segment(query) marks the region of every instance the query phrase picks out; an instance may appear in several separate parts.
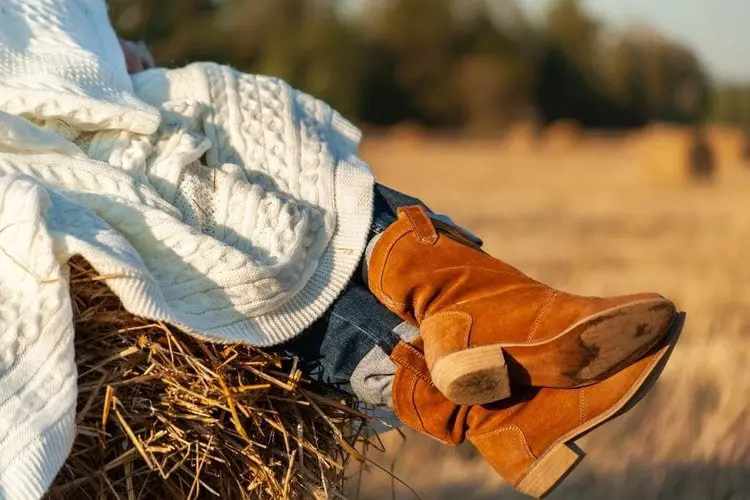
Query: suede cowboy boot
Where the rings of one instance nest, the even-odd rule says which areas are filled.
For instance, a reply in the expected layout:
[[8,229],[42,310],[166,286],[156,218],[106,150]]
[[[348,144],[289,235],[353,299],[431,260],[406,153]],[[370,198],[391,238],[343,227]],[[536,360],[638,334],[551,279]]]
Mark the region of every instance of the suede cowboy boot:
[[445,443],[457,445],[467,438],[497,473],[520,492],[538,498],[548,494],[579,462],[584,453],[572,442],[596,427],[632,408],[650,389],[665,365],[679,334],[676,328],[675,334],[665,338],[644,357],[608,378],[587,387],[566,389],[525,387],[506,400],[483,406],[459,406],[448,400],[430,381],[420,338],[412,344],[400,343],[391,355],[396,367],[392,396],[394,412],[405,425]]
[[513,267],[485,253],[454,227],[432,218],[419,206],[399,208],[397,220],[382,233],[374,245],[368,263],[368,287],[388,309],[420,328],[431,378],[440,391],[455,403],[469,405],[487,403],[509,397],[511,385],[567,388],[583,386],[601,380],[639,357],[666,334],[676,314],[674,304],[658,294],[644,294],[607,298],[577,296],[554,289],[532,279]]

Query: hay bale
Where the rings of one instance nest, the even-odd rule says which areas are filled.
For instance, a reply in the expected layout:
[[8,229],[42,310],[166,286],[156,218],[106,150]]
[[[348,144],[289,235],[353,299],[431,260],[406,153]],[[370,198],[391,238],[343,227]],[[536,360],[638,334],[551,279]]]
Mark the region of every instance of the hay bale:
[[531,152],[538,148],[540,136],[539,133],[539,127],[534,121],[524,121],[513,124],[504,135],[503,146],[512,151],[524,153]]
[[397,124],[390,128],[387,136],[398,144],[407,145],[417,145],[423,142],[427,135],[423,127],[419,123],[411,121],[405,121]]
[[638,150],[638,155],[648,175],[649,179],[658,184],[664,184],[683,183],[687,179],[688,173],[686,166],[688,160],[689,136],[688,132],[682,128],[664,124],[656,124],[648,127],[639,133],[633,135],[634,145]]
[[743,136],[742,132],[739,128],[715,124],[713,124],[707,127],[707,133],[711,144],[715,152],[717,168],[723,171],[735,169],[742,167],[745,161],[743,158]]
[[553,123],[545,129],[543,143],[545,149],[556,152],[568,150],[578,144],[583,136],[583,131],[580,125],[575,120],[560,120]]
[[746,129],[742,131],[742,147],[741,152],[742,166],[745,168],[750,167],[750,129]]
[[71,290],[74,307],[76,332],[75,345],[78,374],[77,434],[73,450],[50,490],[48,498],[242,498],[253,499],[302,498],[330,498],[343,491],[344,469],[366,424],[366,416],[354,410],[355,402],[322,386],[302,379],[295,360],[286,359],[245,345],[220,345],[201,341],[164,324],[151,322],[127,313],[111,291],[84,260],[71,260]]
[[710,140],[705,143],[708,148],[702,148],[704,153],[708,155],[704,161],[700,159],[701,155],[696,153],[696,131],[689,127],[682,127],[669,124],[656,124],[648,127],[631,139],[646,170],[649,178],[655,183],[663,185],[677,185],[700,180],[708,180],[714,176],[715,156]]

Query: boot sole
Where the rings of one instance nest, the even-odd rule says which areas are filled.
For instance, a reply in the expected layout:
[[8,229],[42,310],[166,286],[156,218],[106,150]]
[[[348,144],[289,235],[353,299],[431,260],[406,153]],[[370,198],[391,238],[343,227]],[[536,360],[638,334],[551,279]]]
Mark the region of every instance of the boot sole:
[[553,490],[577,465],[584,456],[584,452],[572,442],[582,437],[601,425],[627,412],[643,399],[652,388],[662,373],[675,347],[683,328],[685,314],[679,314],[671,329],[665,345],[660,353],[620,400],[607,411],[583,425],[561,437],[545,451],[514,486],[521,492],[536,498],[542,498]]
[[582,320],[554,338],[535,343],[495,344],[473,347],[452,353],[437,360],[431,370],[432,379],[438,389],[450,400],[461,405],[485,404],[507,398],[511,393],[510,385],[531,385],[541,387],[573,388],[589,385],[605,378],[638,359],[663,338],[670,328],[676,314],[675,306],[666,299],[652,299],[637,302],[606,310]]

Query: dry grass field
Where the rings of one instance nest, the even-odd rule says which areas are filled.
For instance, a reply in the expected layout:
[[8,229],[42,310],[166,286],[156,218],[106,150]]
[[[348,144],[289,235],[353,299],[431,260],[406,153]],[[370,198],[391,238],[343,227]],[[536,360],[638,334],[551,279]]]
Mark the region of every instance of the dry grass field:
[[[536,152],[502,147],[493,142],[452,139],[371,139],[364,144],[363,155],[372,164],[380,182],[423,198],[434,210],[446,213],[484,238],[487,250],[539,279],[564,290],[585,294],[617,294],[655,290],[672,298],[687,314],[686,328],[669,365],[653,391],[632,411],[579,441],[588,457],[549,499],[642,499],[721,500],[750,499],[750,169],[736,164],[722,170],[713,185],[656,184],[632,141],[587,137],[568,147]],[[399,435],[386,434],[387,454],[373,453],[371,458],[391,469],[425,499],[520,499],[468,448],[448,448],[411,433],[405,443]],[[351,487],[362,499],[415,498],[405,487],[395,486],[387,475],[371,467]]]

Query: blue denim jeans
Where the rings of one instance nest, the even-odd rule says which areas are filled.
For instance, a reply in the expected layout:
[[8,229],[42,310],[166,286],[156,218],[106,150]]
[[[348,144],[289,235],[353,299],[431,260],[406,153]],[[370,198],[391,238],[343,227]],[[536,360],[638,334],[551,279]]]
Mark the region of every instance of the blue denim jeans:
[[[353,277],[348,286],[331,306],[325,315],[293,341],[285,346],[286,350],[300,359],[302,369],[309,376],[331,385],[337,385],[354,394],[362,401],[377,406],[390,406],[390,388],[395,369],[389,358],[391,352],[399,340],[411,341],[418,333],[418,329],[385,308],[368,289],[361,268]],[[421,205],[434,217],[453,224],[449,218],[434,213],[418,199],[376,183],[374,197],[373,218],[369,236],[371,241],[396,220],[398,208],[404,206]],[[481,240],[467,232],[481,247]]]

